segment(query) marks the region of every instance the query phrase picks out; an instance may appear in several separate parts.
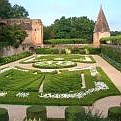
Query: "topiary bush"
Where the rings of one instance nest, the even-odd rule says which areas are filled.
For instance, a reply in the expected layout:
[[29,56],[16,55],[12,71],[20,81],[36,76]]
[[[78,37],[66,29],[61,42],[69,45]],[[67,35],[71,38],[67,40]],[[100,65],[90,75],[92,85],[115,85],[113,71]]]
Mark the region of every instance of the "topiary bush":
[[85,109],[83,107],[75,106],[70,106],[72,107],[67,107],[65,110],[65,121],[83,121],[85,113]]
[[0,121],[9,121],[9,117],[7,109],[1,108],[0,109]]
[[47,118],[46,107],[38,106],[30,106],[32,107],[28,107],[26,110],[26,117],[28,121],[30,119],[33,120],[35,119],[37,121],[41,120],[42,121],[47,121]]
[[108,109],[108,115],[109,119],[113,120],[114,121],[121,121],[121,107],[112,107]]

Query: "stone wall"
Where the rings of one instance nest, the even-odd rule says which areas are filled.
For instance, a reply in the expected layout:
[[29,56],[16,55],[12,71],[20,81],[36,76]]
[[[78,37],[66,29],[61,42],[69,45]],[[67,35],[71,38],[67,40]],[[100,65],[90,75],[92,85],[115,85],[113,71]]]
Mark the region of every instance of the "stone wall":
[[17,54],[21,53],[25,51],[30,51],[30,46],[28,45],[20,45],[19,48],[15,48],[11,46],[5,47],[2,49],[1,48],[0,55],[3,56],[8,56]]

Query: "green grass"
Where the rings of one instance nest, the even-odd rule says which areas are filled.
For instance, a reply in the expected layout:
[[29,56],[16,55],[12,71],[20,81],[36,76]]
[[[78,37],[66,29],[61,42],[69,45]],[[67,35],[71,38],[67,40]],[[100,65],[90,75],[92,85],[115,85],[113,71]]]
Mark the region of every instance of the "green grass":
[[59,58],[63,58],[62,62],[63,61],[71,61],[75,62],[88,63],[86,62],[91,63],[95,63],[95,61],[93,57],[91,56],[87,56],[89,57],[91,57],[89,58],[93,61],[85,61],[85,56],[78,54],[57,54],[53,55],[51,54],[47,54],[49,55],[38,57],[37,56],[34,58],[36,59],[28,62],[25,61],[28,60],[28,59],[25,60],[20,62],[20,63],[25,64],[29,63],[33,63],[45,60],[48,61],[57,61],[54,59]]
[[5,72],[1,74],[0,75],[0,90],[13,91],[38,91],[39,87],[39,86],[43,80],[44,76],[45,75],[39,74],[34,74],[30,72],[25,72],[11,69],[11,70]]
[[[64,54],[56,54],[58,55],[54,55],[42,56],[35,59],[37,60],[41,59],[39,60],[44,59],[48,60],[46,61],[51,61],[55,59],[56,58],[64,58],[64,60],[69,61],[81,62],[85,62],[83,63],[88,62],[83,60],[85,60],[85,56],[83,56],[79,54],[68,54],[70,55],[66,54],[62,55]],[[89,63],[94,63],[95,61],[92,56],[87,56],[90,57],[92,61]],[[75,59],[81,59],[77,61]]]
[[44,92],[47,93],[67,93],[71,91],[78,92],[80,90],[81,86],[80,72],[79,71],[77,72],[62,72],[62,74],[58,74],[51,76],[53,75],[48,75],[45,77],[44,84]]
[[[33,72],[32,71],[26,72],[15,70],[10,70],[1,74],[0,75],[0,90],[3,90],[3,86],[6,91],[7,89],[8,95],[5,97],[0,97],[0,103],[7,104],[13,104],[40,105],[64,105],[62,106],[67,105],[91,105],[97,100],[104,97],[115,95],[120,95],[120,93],[118,90],[107,76],[102,70],[102,69],[98,67],[97,69],[100,73],[102,78],[102,81],[106,83],[109,87],[109,89],[108,90],[104,90],[97,92],[94,93],[84,97],[85,98],[78,99],[74,98],[62,99],[57,99],[43,98],[39,98],[38,95],[39,94],[38,91],[40,85],[44,80],[44,92],[55,92],[62,93],[71,91],[76,92],[80,91],[81,90],[81,86],[80,73],[85,73],[85,77],[87,89],[86,90],[89,88],[92,88],[94,85],[94,80],[90,75],[90,74],[89,70],[77,71],[72,72],[64,71],[63,70],[61,74],[51,74],[43,73],[33,74]],[[22,98],[16,97],[16,94],[21,91],[26,91],[30,93],[29,97],[25,98]]]

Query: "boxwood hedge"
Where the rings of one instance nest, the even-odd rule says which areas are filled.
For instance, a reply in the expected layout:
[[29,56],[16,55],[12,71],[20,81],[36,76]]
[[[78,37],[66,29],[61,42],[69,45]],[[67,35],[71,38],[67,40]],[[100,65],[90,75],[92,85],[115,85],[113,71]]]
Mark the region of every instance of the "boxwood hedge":
[[9,117],[7,109],[1,108],[0,109],[0,121],[9,121]]
[[114,121],[121,121],[121,107],[112,107],[108,109],[108,115],[109,119],[113,120]]
[[30,106],[32,107],[28,107],[26,110],[26,117],[28,121],[29,119],[34,120],[35,119],[37,121],[41,121],[39,120],[43,121],[47,121],[47,116],[46,107],[40,106]]

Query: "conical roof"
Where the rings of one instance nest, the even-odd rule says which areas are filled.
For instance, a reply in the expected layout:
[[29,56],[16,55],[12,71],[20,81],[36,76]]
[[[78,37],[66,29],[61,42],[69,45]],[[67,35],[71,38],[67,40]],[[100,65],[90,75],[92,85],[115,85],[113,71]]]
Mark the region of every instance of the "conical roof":
[[94,32],[110,32],[109,26],[105,16],[104,12],[102,8],[102,7],[101,5],[100,10],[98,16],[98,18],[95,25]]

